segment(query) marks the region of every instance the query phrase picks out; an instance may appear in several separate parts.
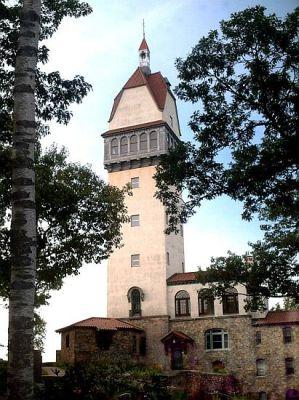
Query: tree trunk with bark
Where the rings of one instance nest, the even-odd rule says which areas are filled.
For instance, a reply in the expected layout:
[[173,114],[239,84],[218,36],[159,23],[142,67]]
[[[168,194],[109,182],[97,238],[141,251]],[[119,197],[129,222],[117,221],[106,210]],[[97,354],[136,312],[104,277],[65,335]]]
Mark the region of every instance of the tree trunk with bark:
[[12,158],[12,211],[11,234],[11,248],[12,264],[9,306],[9,359],[8,386],[9,400],[28,400],[33,398],[33,330],[36,262],[36,222],[34,156],[34,149],[36,137],[35,106],[35,80],[40,24],[41,0],[23,0],[20,18],[20,29],[15,70],[14,101],[14,124]]

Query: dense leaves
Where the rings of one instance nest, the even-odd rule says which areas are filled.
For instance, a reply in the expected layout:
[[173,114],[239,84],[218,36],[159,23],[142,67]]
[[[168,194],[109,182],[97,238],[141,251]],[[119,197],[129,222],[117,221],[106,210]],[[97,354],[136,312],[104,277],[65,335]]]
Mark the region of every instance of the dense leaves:
[[[195,207],[200,206],[203,200],[211,200],[221,195],[227,195],[236,200],[242,201],[244,206],[242,216],[246,221],[258,214],[266,232],[264,241],[252,245],[253,264],[246,264],[243,258],[232,255],[212,261],[210,278],[221,280],[225,287],[239,280],[256,293],[261,290],[269,295],[292,295],[299,292],[295,277],[298,273],[295,257],[298,250],[298,239],[296,224],[299,215],[298,192],[298,136],[296,132],[298,125],[298,88],[297,84],[299,53],[298,36],[298,9],[282,20],[274,15],[267,15],[264,7],[258,6],[231,15],[230,20],[220,22],[220,32],[215,30],[202,38],[185,60],[178,59],[176,63],[179,73],[180,82],[175,91],[180,99],[196,103],[198,108],[191,117],[190,126],[194,134],[194,142],[182,143],[168,155],[163,158],[156,177],[159,190],[157,195],[167,207],[170,214],[169,230],[175,230],[179,221],[185,222],[195,211]],[[178,194],[187,189],[188,200],[179,209]],[[177,192],[170,192],[169,186],[177,187]]]
[[[43,153],[38,139],[36,146],[36,158],[35,162],[36,178],[36,196],[38,225],[37,238],[37,290],[36,305],[45,304],[48,298],[50,289],[59,289],[65,277],[70,274],[78,274],[80,268],[84,262],[99,262],[108,257],[113,248],[121,244],[121,224],[126,221],[126,210],[124,204],[124,199],[127,189],[120,190],[104,183],[91,169],[90,167],[68,162],[66,150],[52,147]],[[11,148],[14,69],[19,21],[20,0],[15,2],[0,0],[0,227],[0,296],[7,298],[10,273],[10,233],[9,229],[11,201],[10,197],[11,183]],[[53,120],[59,123],[67,124],[72,116],[71,104],[80,103],[92,87],[79,75],[71,79],[63,79],[58,71],[48,72],[41,69],[48,60],[49,51],[43,41],[40,44],[37,76],[37,97],[36,108],[39,139],[44,135],[49,133],[49,128],[46,123]],[[44,0],[42,4],[41,31],[41,40],[49,39],[57,29],[63,18],[85,16],[92,11],[87,3],[76,0]]]

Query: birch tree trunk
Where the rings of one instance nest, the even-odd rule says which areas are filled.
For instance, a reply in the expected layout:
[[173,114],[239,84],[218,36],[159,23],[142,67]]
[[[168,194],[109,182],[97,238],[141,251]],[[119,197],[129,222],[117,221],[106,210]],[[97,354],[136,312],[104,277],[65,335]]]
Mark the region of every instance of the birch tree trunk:
[[12,264],[9,309],[9,357],[8,386],[9,400],[28,400],[33,398],[33,328],[35,285],[36,255],[36,221],[35,198],[34,149],[36,137],[35,108],[35,80],[40,24],[41,0],[23,0],[20,18],[20,29],[15,70],[14,101],[14,124],[12,162],[12,211],[11,234],[11,246]]

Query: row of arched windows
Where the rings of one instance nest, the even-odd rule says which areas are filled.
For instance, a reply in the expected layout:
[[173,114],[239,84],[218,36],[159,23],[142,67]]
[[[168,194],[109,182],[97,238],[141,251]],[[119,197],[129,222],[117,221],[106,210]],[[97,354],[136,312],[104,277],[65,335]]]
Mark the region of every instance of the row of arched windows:
[[111,140],[111,155],[124,155],[130,153],[136,153],[138,150],[143,151],[147,151],[149,147],[149,150],[154,150],[158,148],[158,135],[156,131],[153,131],[149,133],[143,133],[139,135],[134,134],[129,137],[124,136],[119,139],[115,138]]
[[[198,315],[214,315],[214,297],[209,289],[202,289],[198,294]],[[175,316],[191,316],[191,309],[190,296],[188,292],[184,290],[178,291],[175,296]],[[239,313],[238,294],[237,290],[234,288],[229,288],[226,292],[222,299],[223,314]]]

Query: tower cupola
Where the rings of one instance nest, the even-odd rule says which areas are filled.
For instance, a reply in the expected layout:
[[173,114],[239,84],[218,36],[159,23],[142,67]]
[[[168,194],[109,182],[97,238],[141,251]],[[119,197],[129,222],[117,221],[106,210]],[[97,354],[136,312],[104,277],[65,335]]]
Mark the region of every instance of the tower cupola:
[[147,75],[151,74],[150,65],[150,51],[145,38],[144,36],[143,39],[139,47],[139,66],[146,75],[147,73]]

